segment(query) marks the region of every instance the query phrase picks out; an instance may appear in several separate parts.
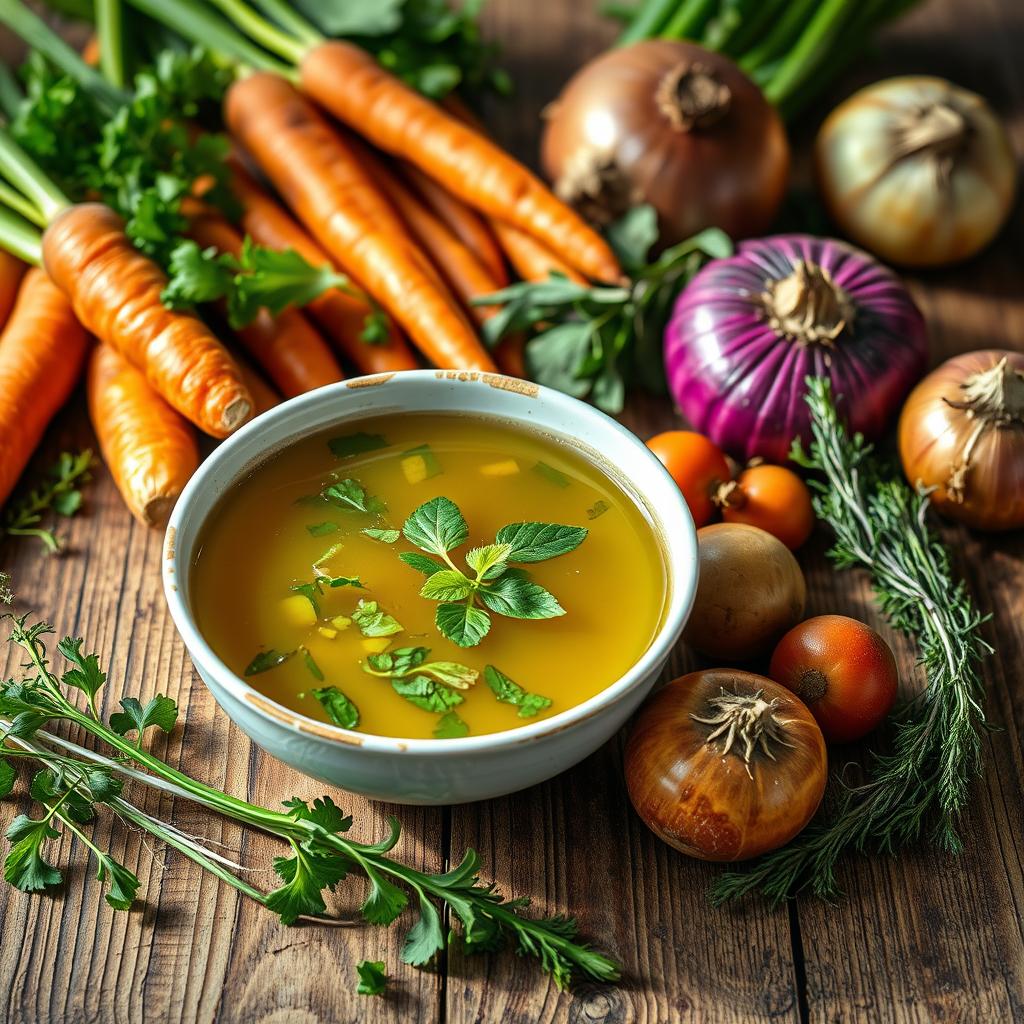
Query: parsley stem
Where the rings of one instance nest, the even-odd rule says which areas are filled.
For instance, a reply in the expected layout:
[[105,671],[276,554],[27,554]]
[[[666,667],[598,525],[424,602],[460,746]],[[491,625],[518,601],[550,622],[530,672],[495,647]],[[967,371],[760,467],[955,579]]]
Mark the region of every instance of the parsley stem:
[[297,65],[301,63],[306,50],[304,45],[260,15],[241,0],[209,0],[212,4],[252,39],[284,59]]
[[40,267],[42,260],[41,233],[5,206],[0,206],[0,239],[6,249],[25,262]]

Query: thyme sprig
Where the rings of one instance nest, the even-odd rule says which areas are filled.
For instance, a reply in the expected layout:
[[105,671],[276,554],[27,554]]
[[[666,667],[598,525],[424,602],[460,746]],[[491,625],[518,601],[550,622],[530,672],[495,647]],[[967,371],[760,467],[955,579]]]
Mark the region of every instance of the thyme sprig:
[[86,450],[75,454],[64,452],[51,467],[43,480],[37,486],[9,504],[0,520],[0,541],[6,537],[35,537],[52,553],[59,550],[60,542],[53,529],[42,525],[45,516],[51,512],[63,517],[72,517],[82,505],[82,485],[88,482],[94,459],[91,451]]
[[[561,988],[576,974],[611,982],[620,972],[616,962],[578,941],[575,921],[564,916],[526,917],[526,899],[505,899],[492,883],[481,882],[479,856],[470,849],[456,866],[442,873],[424,873],[388,855],[400,839],[400,824],[391,817],[389,836],[376,843],[360,843],[346,836],[353,822],[327,795],[310,803],[293,797],[281,812],[253,805],[198,781],[164,763],[143,746],[143,732],[153,727],[168,731],[175,725],[176,709],[169,697],[157,696],[147,704],[124,697],[122,709],[104,722],[98,710],[97,694],[107,680],[95,655],[82,653],[82,640],[66,638],[56,646],[69,667],[59,678],[50,663],[44,637],[54,632],[49,624],[9,615],[12,642],[27,655],[21,678],[0,682],[0,797],[12,791],[17,761],[28,760],[44,765],[32,780],[31,797],[44,808],[40,816],[17,815],[6,830],[11,846],[3,868],[6,880],[24,891],[37,891],[59,884],[62,873],[44,857],[62,828],[80,840],[97,861],[99,879],[107,884],[107,902],[117,910],[131,907],[140,881],[96,844],[83,828],[101,807],[182,853],[248,897],[278,914],[284,924],[312,918],[330,922],[323,893],[334,889],[351,874],[361,875],[368,884],[361,911],[367,923],[388,925],[407,909],[418,908],[418,918],[407,933],[402,958],[416,967],[428,963],[453,940],[453,933],[443,925],[438,902],[462,925],[462,941],[467,951],[494,951],[511,942],[520,954],[535,957]],[[280,884],[271,892],[261,891],[237,876],[241,866],[179,829],[144,812],[122,796],[125,783],[142,785],[192,801],[281,840],[288,854],[273,861]],[[89,749],[48,730],[53,723],[71,723],[102,742],[112,753]],[[0,593],[10,598],[9,581],[0,573]]]
[[891,477],[860,435],[849,436],[836,411],[828,380],[809,377],[807,399],[813,421],[809,452],[796,443],[791,458],[824,477],[814,482],[816,512],[836,533],[829,556],[838,567],[867,569],[881,608],[894,626],[916,641],[928,684],[921,692],[892,715],[889,749],[872,753],[867,782],[853,787],[836,780],[837,795],[830,807],[790,844],[762,858],[750,871],[725,873],[711,891],[717,904],[757,889],[776,902],[806,889],[821,897],[833,898],[841,892],[834,872],[838,859],[847,849],[889,852],[920,839],[927,829],[941,849],[957,853],[962,847],[957,821],[968,799],[970,783],[982,770],[981,735],[986,726],[980,660],[992,650],[979,633],[985,618],[978,613],[963,581],[953,576],[949,552],[927,523],[928,496]]

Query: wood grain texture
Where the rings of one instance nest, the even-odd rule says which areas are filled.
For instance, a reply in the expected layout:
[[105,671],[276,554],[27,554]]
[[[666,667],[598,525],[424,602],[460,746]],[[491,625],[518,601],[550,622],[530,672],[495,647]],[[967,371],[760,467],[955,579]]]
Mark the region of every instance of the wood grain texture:
[[[454,809],[400,809],[405,832],[397,854],[432,870],[458,858],[468,844],[479,849],[487,872],[505,891],[533,897],[537,910],[575,913],[586,936],[623,959],[627,974],[621,986],[580,985],[572,996],[558,993],[529,962],[513,956],[466,957],[455,949],[431,972],[399,964],[401,929],[284,927],[178,856],[148,844],[123,826],[100,824],[99,837],[141,877],[143,908],[129,915],[110,912],[83,849],[64,840],[54,859],[67,866],[67,884],[53,897],[27,897],[5,887],[0,900],[0,1020],[13,1024],[255,1022],[499,1021],[718,1022],[794,1021],[937,1022],[1024,1020],[1024,763],[1020,752],[1024,718],[1024,536],[987,538],[950,528],[958,563],[983,611],[992,615],[987,637],[1000,652],[984,666],[994,732],[984,741],[988,769],[964,822],[965,854],[952,859],[926,847],[895,859],[848,857],[840,868],[846,898],[835,907],[808,900],[773,910],[757,900],[713,910],[704,895],[717,870],[676,854],[651,836],[630,809],[621,777],[621,736],[561,778],[504,799]],[[97,471],[84,514],[68,524],[66,554],[47,559],[31,544],[0,545],[0,566],[14,575],[21,609],[38,608],[62,631],[85,635],[110,669],[105,711],[114,710],[120,693],[167,693],[179,702],[184,727],[155,742],[157,752],[199,777],[268,806],[293,795],[314,796],[323,788],[264,757],[226,718],[195,676],[163,607],[158,570],[160,540],[130,519],[104,470]],[[855,68],[834,93],[899,70],[941,73],[988,95],[1006,118],[1018,153],[1024,153],[1024,9],[1017,0],[931,0],[885,35],[876,55]],[[490,129],[529,161],[537,155],[537,117],[574,66],[604,46],[614,31],[596,15],[594,0],[489,0],[487,30],[502,40],[518,90],[514,102],[490,109]],[[1010,226],[991,249],[966,267],[914,277],[911,284],[931,327],[934,360],[989,344],[1024,349],[1024,306],[1019,273],[1024,260],[1024,214],[1019,207]],[[879,625],[897,652],[907,693],[922,684],[909,645],[881,624],[863,576],[833,573],[823,558],[828,539],[818,535],[801,557],[808,575],[810,612],[844,612]],[[223,844],[250,868],[255,883],[269,884],[273,844],[184,804],[146,796],[146,809]],[[29,470],[40,472],[59,450],[92,443],[78,394]],[[396,982],[385,1000],[355,996],[355,962],[385,959]],[[675,422],[667,402],[635,401],[624,421],[644,438]],[[359,836],[379,836],[387,809],[335,792],[356,818]],[[339,895],[339,912],[349,914],[362,895],[358,881]],[[679,647],[665,678],[693,668],[692,656]],[[12,671],[16,658],[3,650],[0,671]]]

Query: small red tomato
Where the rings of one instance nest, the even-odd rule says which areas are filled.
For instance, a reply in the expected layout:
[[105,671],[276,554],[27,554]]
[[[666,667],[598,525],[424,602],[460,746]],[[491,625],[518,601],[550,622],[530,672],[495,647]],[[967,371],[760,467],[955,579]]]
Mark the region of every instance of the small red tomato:
[[722,451],[709,439],[698,433],[687,431],[668,431],[651,438],[646,444],[664,465],[682,492],[697,528],[708,523],[715,511],[714,498],[719,489],[731,476],[729,465]]
[[815,518],[809,489],[798,475],[787,468],[775,465],[764,464],[745,469],[736,480],[735,487],[724,492],[722,516],[726,522],[742,523],[758,527],[778,538],[792,550],[800,547],[809,537],[814,525]]
[[795,693],[808,707],[829,742],[850,742],[861,738],[880,724],[894,704],[898,683],[897,665],[890,647],[876,631],[860,621],[841,615],[821,615],[807,620],[790,630],[778,644],[771,659],[769,676]]

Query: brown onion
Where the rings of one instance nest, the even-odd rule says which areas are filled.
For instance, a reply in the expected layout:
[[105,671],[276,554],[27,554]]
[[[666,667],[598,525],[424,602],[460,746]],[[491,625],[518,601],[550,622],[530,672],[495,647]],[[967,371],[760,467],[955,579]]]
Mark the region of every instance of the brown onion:
[[1024,527],[1024,355],[1012,351],[986,350],[959,355],[947,361],[921,381],[908,397],[899,422],[899,448],[905,474],[911,484],[932,488],[931,501],[942,513],[980,529],[999,530]]
[[584,66],[570,81],[549,111],[542,147],[542,163],[558,194],[597,223],[607,223],[639,203],[650,203],[658,212],[663,242],[670,245],[714,225],[736,238],[760,234],[770,226],[784,195],[789,171],[789,148],[781,119],[759,90],[729,59],[685,41],[651,40],[607,52]]
[[806,584],[798,562],[784,543],[760,528],[740,523],[720,523],[698,529],[699,578],[694,606],[684,633],[684,640],[696,650],[710,657],[730,662],[744,662],[770,651],[781,637],[803,617],[806,597]]
[[713,669],[682,677],[664,687],[642,708],[627,744],[624,767],[629,795],[640,817],[661,839],[688,855],[710,861],[739,861],[778,848],[799,833],[813,816],[823,796],[828,771],[824,736],[807,708],[791,691],[764,677],[737,670]]

